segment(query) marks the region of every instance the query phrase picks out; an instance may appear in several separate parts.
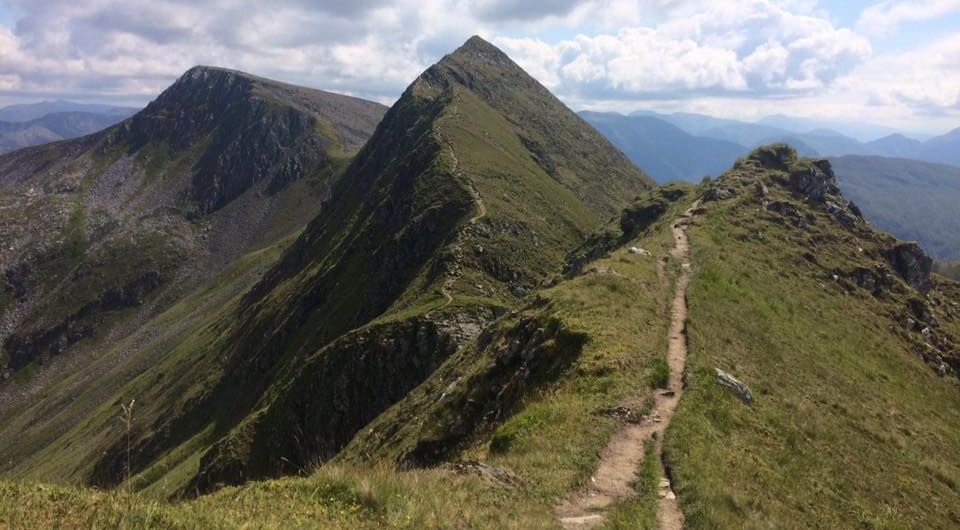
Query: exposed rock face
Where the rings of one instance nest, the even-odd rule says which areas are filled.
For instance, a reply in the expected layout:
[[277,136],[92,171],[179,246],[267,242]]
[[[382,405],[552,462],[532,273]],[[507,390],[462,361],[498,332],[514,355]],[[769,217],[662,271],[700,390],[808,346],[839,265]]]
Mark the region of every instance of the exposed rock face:
[[[274,193],[311,171],[321,170],[330,164],[329,154],[333,152],[348,153],[367,137],[356,130],[371,131],[382,114],[382,108],[372,103],[336,94],[322,93],[265,80],[241,72],[211,67],[195,67],[187,72],[141,112],[122,125],[118,132],[117,141],[135,151],[149,144],[169,144],[176,153],[201,145],[202,151],[195,165],[190,199],[196,202],[198,213],[209,213],[220,208],[263,179],[268,179],[267,192]],[[322,113],[332,106],[340,107],[338,113]]]
[[840,191],[837,185],[836,178],[827,160],[814,160],[807,163],[794,165],[791,169],[789,178],[792,190],[814,202],[823,202],[827,196],[834,196],[839,195]]
[[878,265],[873,269],[858,267],[846,276],[850,277],[857,286],[867,290],[873,294],[878,295],[887,289],[891,289],[895,287],[896,283],[895,277],[882,265]]
[[734,197],[736,193],[733,189],[714,184],[704,195],[702,200],[705,202],[711,202],[728,200]]
[[[297,368],[300,373],[291,387],[282,389],[283,396],[254,421],[244,423],[245,436],[225,440],[213,446],[205,455],[190,490],[208,491],[217,485],[240,483],[252,477],[274,476],[295,471],[284,467],[306,465],[331,458],[361,428],[430,375],[460,344],[429,321],[409,320],[349,333],[311,356],[303,366]],[[249,445],[241,454],[236,451],[238,440],[248,441]]]
[[805,215],[795,206],[789,202],[785,201],[773,201],[766,206],[767,210],[781,215],[787,223],[797,228],[806,228],[809,223]]
[[638,234],[665,213],[667,208],[667,203],[662,201],[652,201],[647,203],[634,205],[634,206],[624,209],[620,218],[620,228],[624,234]]
[[[336,94],[292,86],[225,69],[198,66],[190,70],[141,112],[112,128],[75,140],[34,147],[0,157],[0,272],[6,280],[0,289],[0,299],[10,298],[16,303],[0,304],[0,361],[17,370],[32,361],[60,354],[82,340],[96,335],[109,322],[106,313],[145,304],[145,311],[153,312],[149,302],[170,289],[189,290],[195,282],[215,273],[254,244],[269,244],[271,229],[278,238],[301,227],[314,213],[327,192],[336,168],[368,138],[385,110],[382,105]],[[315,201],[292,199],[278,192],[308,174],[313,178],[303,191],[317,196]],[[171,282],[182,270],[197,267],[177,282]]]
[[925,295],[932,287],[931,274],[934,260],[925,254],[921,247],[916,242],[899,242],[886,252],[885,256],[897,273],[909,284]]
[[460,378],[448,377],[464,390],[453,392],[431,405],[434,414],[449,414],[454,416],[443,432],[421,432],[415,445],[399,457],[404,464],[416,466],[432,465],[441,461],[459,442],[484,425],[501,421],[510,414],[523,395],[540,382],[557,376],[581,350],[587,338],[584,334],[570,332],[557,320],[543,321],[526,318],[501,337],[482,336],[478,341],[478,348],[490,348],[493,358],[480,372],[465,374]]
[[73,344],[85,338],[92,336],[95,331],[96,322],[89,320],[101,313],[130,307],[143,303],[143,298],[161,284],[161,275],[155,271],[150,271],[131,282],[117,289],[104,292],[51,329],[46,329],[23,335],[11,335],[3,346],[10,356],[8,366],[12,370],[20,369],[36,359],[48,358],[60,353]]
[[646,194],[635,199],[633,203],[622,211],[618,221],[619,235],[613,228],[590,235],[580,247],[567,255],[564,266],[564,276],[571,277],[581,273],[585,264],[604,255],[635,238],[657,221],[667,212],[670,204],[685,196],[688,192],[683,188],[669,185],[652,190]]

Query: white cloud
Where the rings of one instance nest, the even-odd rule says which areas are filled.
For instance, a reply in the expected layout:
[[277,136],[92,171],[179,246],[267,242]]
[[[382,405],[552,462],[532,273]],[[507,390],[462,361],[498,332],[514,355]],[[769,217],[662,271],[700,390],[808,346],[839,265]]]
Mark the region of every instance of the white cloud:
[[560,93],[586,97],[591,94],[608,98],[673,98],[679,93],[769,96],[794,96],[821,90],[868,58],[871,52],[870,44],[865,38],[847,29],[838,29],[824,18],[794,14],[769,1],[716,3],[713,8],[667,21],[653,27],[624,28],[615,33],[579,37],[550,45],[538,39],[519,39],[501,38],[496,41],[522,65],[533,71],[546,70],[541,78]]
[[858,30],[874,34],[880,34],[888,32],[904,22],[914,22],[928,20],[958,12],[960,12],[960,0],[888,0],[870,6],[861,13],[857,23]]
[[627,110],[655,106],[743,115],[768,111],[859,114],[868,111],[905,119],[911,115],[958,114],[960,51],[950,40],[893,55],[874,56],[865,31],[888,30],[903,22],[937,17],[958,8],[960,0],[886,1],[865,9],[855,29],[839,27],[816,0],[718,0],[708,3],[692,0],[534,0],[525,3],[488,0],[279,0],[269,3],[256,0],[43,0],[8,0],[24,15],[15,28],[0,27],[0,100],[63,96],[85,99],[122,98],[144,104],[194,64],[221,65],[291,82],[390,102],[425,68],[475,33],[489,38],[571,106]]
[[879,107],[892,107],[907,106],[916,112],[931,115],[955,114],[956,105],[960,98],[960,33],[931,43],[919,49],[881,56],[858,72],[859,89],[864,92],[872,104]]

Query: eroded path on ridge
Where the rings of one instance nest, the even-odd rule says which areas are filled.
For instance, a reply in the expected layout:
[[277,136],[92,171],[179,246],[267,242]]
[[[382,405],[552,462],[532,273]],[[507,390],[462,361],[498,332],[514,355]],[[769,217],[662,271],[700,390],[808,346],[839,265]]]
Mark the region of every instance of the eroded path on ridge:
[[[688,211],[671,225],[674,238],[674,247],[670,252],[671,257],[681,264],[681,271],[677,276],[669,326],[667,360],[670,367],[670,376],[667,388],[654,390],[654,404],[651,412],[638,423],[628,423],[616,431],[601,454],[599,465],[586,490],[575,492],[555,507],[555,512],[562,526],[568,530],[597,528],[607,520],[604,510],[616,502],[637,495],[630,485],[644,459],[647,441],[653,441],[656,455],[662,462],[662,444],[663,436],[675,412],[683,391],[682,380],[687,358],[686,327],[687,314],[686,291],[691,272],[690,249],[685,229],[698,203],[694,203]],[[661,467],[660,488],[658,505],[657,528],[665,530],[678,530],[683,528],[683,517],[667,476]],[[645,396],[637,395],[627,405],[639,406]]]
[[[461,169],[458,155],[452,144],[447,137],[443,135],[438,125],[437,136],[440,141],[448,147],[453,162],[452,173],[456,176],[462,176],[466,181],[477,211],[475,215],[467,221],[471,226],[486,216],[487,212],[484,201],[470,179],[466,177]],[[441,293],[445,300],[443,304],[428,311],[424,316],[429,319],[434,312],[445,309],[453,303],[453,297],[451,293],[451,289],[460,276],[459,265],[455,265],[455,270],[451,271],[441,287]],[[457,243],[454,250],[458,263],[462,256],[462,246],[463,230],[457,234]]]

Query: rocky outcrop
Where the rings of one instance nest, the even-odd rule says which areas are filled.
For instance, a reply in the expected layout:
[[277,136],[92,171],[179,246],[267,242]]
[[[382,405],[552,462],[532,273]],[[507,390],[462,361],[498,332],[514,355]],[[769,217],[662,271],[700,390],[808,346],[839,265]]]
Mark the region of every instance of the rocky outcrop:
[[[442,430],[421,432],[413,446],[403,451],[399,458],[404,465],[415,466],[433,465],[439,462],[463,440],[478,429],[497,424],[509,416],[523,397],[541,384],[558,376],[580,352],[587,338],[584,334],[569,332],[558,319],[542,320],[528,317],[499,336],[480,336],[477,347],[483,350],[482,365],[477,370],[455,376],[448,374],[444,379],[452,381],[446,392],[432,404],[430,413],[444,415],[450,418]],[[477,352],[463,352],[469,355],[477,355]]]
[[784,222],[796,228],[802,229],[807,227],[810,221],[796,206],[786,201],[772,201],[765,207],[768,211],[776,213],[780,215]]
[[[169,145],[174,153],[201,148],[194,165],[190,197],[196,204],[197,214],[207,214],[220,208],[260,181],[269,180],[265,190],[273,194],[311,171],[331,171],[331,155],[337,153],[345,157],[353,147],[341,131],[356,126],[352,121],[362,121],[368,135],[384,109],[377,104],[335,94],[291,87],[232,70],[208,67],[194,67],[142,111],[123,124],[117,132],[116,141],[133,152],[147,145]],[[319,106],[328,106],[326,100],[332,100],[354,112],[324,113],[314,110]],[[285,89],[292,93],[277,97],[269,97]]]
[[790,146],[783,143],[775,143],[759,147],[752,151],[746,160],[758,162],[762,168],[780,171],[788,171],[797,160],[797,152]]
[[790,170],[789,179],[790,186],[794,192],[806,198],[812,202],[821,203],[829,196],[838,196],[840,192],[835,176],[827,159],[819,160],[804,160],[793,165]]
[[8,368],[15,371],[34,361],[49,358],[59,354],[73,344],[94,335],[97,325],[96,321],[104,313],[142,304],[145,297],[161,285],[162,279],[158,272],[149,271],[125,285],[104,292],[54,327],[26,334],[13,334],[5,341],[4,348],[9,356]]
[[199,472],[187,490],[206,492],[219,485],[240,483],[249,479],[283,475],[331,458],[365,425],[419,384],[461,345],[430,321],[413,319],[362,329],[348,334],[312,355],[296,369],[298,373],[289,387],[279,389],[284,395],[271,403],[267,409],[248,418],[235,433],[214,444],[203,456]]
[[932,286],[931,274],[934,260],[925,254],[921,247],[915,242],[898,242],[885,252],[885,257],[897,273],[909,284],[922,294],[926,294]]
[[678,185],[666,185],[655,189],[638,198],[621,212],[618,224],[619,234],[613,227],[591,234],[582,245],[566,257],[564,268],[564,276],[571,277],[580,274],[587,263],[603,256],[637,237],[658,220],[667,212],[670,205],[687,195],[688,190]]
[[714,184],[703,194],[703,202],[714,202],[728,200],[736,196],[736,191],[732,188],[725,187],[718,184]]
[[896,285],[896,279],[885,266],[879,264],[872,269],[864,267],[858,267],[849,273],[844,275],[852,280],[855,285],[869,291],[875,295],[879,295],[885,290],[893,289]]

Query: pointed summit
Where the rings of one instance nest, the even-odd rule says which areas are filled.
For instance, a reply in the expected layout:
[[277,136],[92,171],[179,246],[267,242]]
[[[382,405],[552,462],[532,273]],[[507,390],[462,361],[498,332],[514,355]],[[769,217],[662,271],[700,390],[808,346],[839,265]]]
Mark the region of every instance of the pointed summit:
[[384,109],[381,105],[351,97],[292,85],[225,68],[195,65],[120,129],[117,141],[133,152],[149,144],[169,146],[171,157],[197,146],[203,149],[195,165],[190,197],[198,214],[205,214],[218,210],[253,186],[267,180],[267,193],[273,194],[317,168],[325,172],[338,160],[359,149],[381,117]]
[[[475,337],[491,319],[541,284],[548,275],[560,269],[565,254],[652,183],[627,158],[501,51],[476,36],[421,74],[387,113],[374,135],[342,175],[327,204],[281,261],[246,298],[249,311],[234,318],[243,323],[227,340],[232,356],[228,370],[247,384],[224,386],[209,398],[215,407],[230,407],[245,429],[224,436],[205,454],[188,491],[203,491],[220,484],[274,474],[297,465],[334,456],[359,428],[427,377],[452,352]],[[410,366],[403,384],[372,399],[358,388],[389,381],[391,367]],[[335,388],[314,389],[312,381],[331,379],[341,369],[367,374],[364,381],[349,381],[341,396]],[[405,344],[377,355],[360,355],[369,344]],[[310,432],[312,437],[276,436],[276,432]],[[269,414],[242,420],[252,410],[270,410]],[[275,379],[263,373],[293,378]],[[444,322],[458,322],[454,330]],[[247,373],[255,365],[260,374]]]

